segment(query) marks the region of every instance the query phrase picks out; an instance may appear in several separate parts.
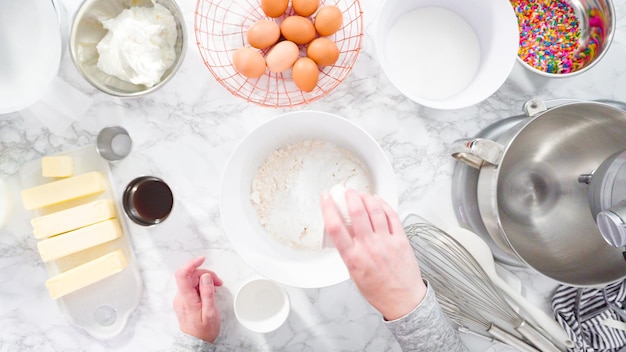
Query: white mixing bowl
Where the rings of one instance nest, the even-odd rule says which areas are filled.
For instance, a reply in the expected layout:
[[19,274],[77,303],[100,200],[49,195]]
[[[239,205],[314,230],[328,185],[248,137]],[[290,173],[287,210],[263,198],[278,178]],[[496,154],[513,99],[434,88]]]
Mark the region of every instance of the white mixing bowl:
[[[376,48],[379,61],[387,77],[405,96],[421,105],[439,109],[459,109],[479,103],[497,91],[508,77],[516,61],[519,42],[519,34],[516,15],[509,1],[493,0],[386,0],[379,14],[376,33]],[[449,40],[431,43],[423,37],[423,33],[412,33],[409,26],[403,31],[394,26],[400,19],[414,11],[436,8],[448,10],[459,17],[473,30],[478,41],[479,62],[473,66],[478,68],[467,72],[475,75],[468,74],[467,86],[461,87],[454,87],[455,80],[454,71],[463,72],[464,66],[472,66],[470,53],[461,51],[460,55],[452,58],[444,55],[442,61],[440,56],[444,52],[459,52],[458,48],[468,43],[446,33],[447,23],[438,33],[433,27],[424,30],[428,39],[443,37]],[[425,75],[415,75],[416,70],[425,68],[419,64],[429,61],[424,58],[438,58],[434,64],[430,63]],[[435,27],[441,26],[444,19],[439,11],[441,18],[425,18]],[[390,44],[399,38],[406,42],[406,50],[396,50],[398,46]],[[445,93],[448,88],[450,95],[443,94],[435,96],[426,94],[439,87]],[[414,76],[427,77],[426,79],[409,80],[405,78]],[[441,87],[440,82],[452,82],[449,86]],[[447,70],[440,69],[444,61],[450,63],[445,65]],[[407,51],[415,54],[408,57]]]
[[310,111],[300,111],[285,114],[268,121],[254,130],[242,140],[231,156],[225,169],[221,186],[220,207],[222,222],[227,235],[234,248],[243,259],[260,274],[270,279],[288,286],[307,288],[318,288],[336,284],[349,279],[349,274],[336,249],[310,250],[301,250],[292,248],[282,244],[270,236],[259,222],[257,214],[250,197],[252,181],[261,165],[272,152],[286,145],[307,139],[321,139],[351,151],[369,170],[375,192],[395,208],[397,204],[397,195],[395,177],[392,167],[378,143],[362,129],[350,121],[332,114]]

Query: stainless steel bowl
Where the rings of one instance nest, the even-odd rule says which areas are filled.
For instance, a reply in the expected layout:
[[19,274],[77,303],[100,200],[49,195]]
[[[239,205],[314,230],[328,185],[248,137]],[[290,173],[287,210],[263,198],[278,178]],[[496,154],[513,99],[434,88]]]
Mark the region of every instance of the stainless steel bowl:
[[175,0],[155,0],[155,2],[167,8],[172,14],[176,22],[177,36],[175,47],[176,59],[172,66],[163,75],[160,82],[149,88],[143,85],[133,84],[102,72],[96,65],[99,57],[96,47],[99,42],[108,32],[101,24],[102,20],[116,17],[125,9],[135,6],[153,7],[151,0],[85,0],[76,13],[71,28],[69,42],[71,57],[79,72],[96,88],[108,94],[121,97],[139,97],[158,90],[172,78],[182,64],[186,50],[187,35],[183,15]]
[[600,19],[604,32],[598,44],[598,48],[593,59],[588,62],[581,68],[569,73],[551,73],[545,72],[533,67],[525,62],[518,56],[518,61],[526,68],[530,71],[545,77],[560,78],[564,78],[577,75],[587,71],[597,64],[605,54],[612,42],[616,26],[615,9],[612,0],[565,0],[573,9],[579,22],[581,35],[579,41],[579,51],[590,39],[593,25],[590,21],[591,17],[590,14],[593,10],[597,15],[595,17]]
[[522,121],[494,141],[482,139],[462,140],[455,144],[454,156],[472,166],[479,168],[477,199],[481,218],[492,239],[504,252],[515,257],[544,275],[565,284],[575,286],[600,286],[626,277],[626,265],[621,248],[613,247],[606,243],[599,232],[592,215],[587,197],[588,188],[578,182],[578,176],[594,169],[609,156],[617,151],[626,149],[626,112],[609,105],[596,102],[578,102],[558,106],[534,115],[526,121]]

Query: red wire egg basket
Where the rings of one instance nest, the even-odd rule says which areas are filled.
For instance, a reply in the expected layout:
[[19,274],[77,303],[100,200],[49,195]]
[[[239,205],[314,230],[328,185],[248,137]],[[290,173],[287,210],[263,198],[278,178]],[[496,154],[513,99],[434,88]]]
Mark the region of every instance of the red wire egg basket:
[[[292,107],[312,102],[323,97],[335,88],[348,75],[355,63],[360,51],[363,33],[362,11],[358,0],[320,0],[320,7],[331,5],[337,6],[343,12],[343,25],[337,32],[328,38],[336,43],[340,53],[337,61],[334,65],[321,67],[317,86],[310,92],[301,91],[292,80],[291,69],[279,74],[268,70],[258,79],[247,78],[236,71],[232,63],[232,56],[235,50],[248,46],[246,35],[248,28],[258,20],[267,19],[281,23],[283,19],[295,13],[290,5],[285,14],[279,18],[274,19],[267,17],[261,8],[261,0],[198,0],[196,6],[194,26],[197,45],[206,66],[220,84],[233,94],[259,105],[269,107]],[[305,56],[306,46],[300,46],[300,57]],[[261,51],[265,55],[269,49]]]

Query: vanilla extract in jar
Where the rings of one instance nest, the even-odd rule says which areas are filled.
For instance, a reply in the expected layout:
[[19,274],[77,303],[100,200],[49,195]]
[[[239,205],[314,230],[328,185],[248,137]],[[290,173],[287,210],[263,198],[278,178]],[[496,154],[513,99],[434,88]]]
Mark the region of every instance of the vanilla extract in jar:
[[131,181],[124,192],[123,201],[123,208],[128,217],[137,224],[145,226],[150,226],[158,224],[164,221],[169,215],[173,207],[173,195],[171,189],[162,179],[152,176],[142,176]]

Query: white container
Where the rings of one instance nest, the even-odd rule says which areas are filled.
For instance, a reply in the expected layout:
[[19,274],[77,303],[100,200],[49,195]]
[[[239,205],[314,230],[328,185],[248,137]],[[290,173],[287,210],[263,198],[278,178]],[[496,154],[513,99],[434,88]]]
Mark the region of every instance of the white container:
[[10,217],[12,210],[13,203],[12,198],[11,191],[4,180],[0,177],[0,229],[6,225]]
[[20,110],[34,103],[44,95],[57,74],[61,61],[63,45],[61,15],[63,10],[58,2],[50,1],[22,0],[18,1],[0,1],[0,46],[3,50],[0,62],[0,114],[8,113]]
[[[383,5],[378,18],[376,37],[377,56],[385,73],[390,80],[405,96],[421,105],[439,109],[459,109],[479,103],[493,94],[507,79],[516,61],[519,42],[519,34],[516,16],[512,7],[508,1],[492,0],[387,0]],[[424,10],[424,15],[421,21],[407,21],[411,15],[416,19],[416,13]],[[472,37],[478,40],[478,45],[472,45]],[[459,19],[455,20],[449,16],[450,12]],[[424,22],[429,22],[428,28],[424,28]],[[476,36],[471,34],[470,26]],[[406,45],[397,45],[405,41]],[[435,90],[440,94],[432,94]]]
[[267,333],[276,330],[284,323],[288,316],[290,311],[290,299],[285,289],[273,281],[265,279],[254,279],[244,284],[238,291],[234,300],[234,310],[236,318],[243,326],[252,331],[260,333]]

